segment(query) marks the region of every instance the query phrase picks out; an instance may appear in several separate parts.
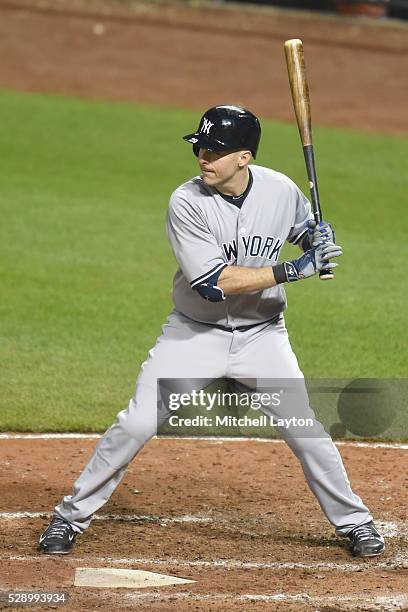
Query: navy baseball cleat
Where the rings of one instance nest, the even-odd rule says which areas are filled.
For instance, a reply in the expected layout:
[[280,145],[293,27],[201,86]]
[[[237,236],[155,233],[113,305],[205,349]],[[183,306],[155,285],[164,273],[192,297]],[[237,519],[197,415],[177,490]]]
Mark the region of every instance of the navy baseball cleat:
[[70,524],[58,517],[54,517],[50,524],[40,537],[39,542],[39,547],[42,552],[49,554],[68,554],[74,544],[77,533],[72,528]]
[[352,542],[351,547],[351,551],[354,556],[363,557],[369,557],[378,555],[383,553],[385,548],[384,538],[377,530],[373,522],[370,522],[356,527],[348,534],[348,536]]

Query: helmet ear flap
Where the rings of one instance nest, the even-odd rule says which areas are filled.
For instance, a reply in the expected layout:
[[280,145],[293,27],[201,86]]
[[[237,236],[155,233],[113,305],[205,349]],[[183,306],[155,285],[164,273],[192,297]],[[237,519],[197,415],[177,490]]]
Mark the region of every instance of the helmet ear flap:
[[196,157],[198,157],[200,148],[201,147],[197,144],[193,144],[193,152]]

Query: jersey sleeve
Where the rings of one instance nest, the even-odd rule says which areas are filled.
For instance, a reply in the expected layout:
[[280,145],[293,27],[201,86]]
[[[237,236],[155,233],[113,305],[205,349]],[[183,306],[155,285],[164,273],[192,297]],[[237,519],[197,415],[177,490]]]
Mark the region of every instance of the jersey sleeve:
[[173,252],[182,272],[192,288],[217,274],[217,279],[223,268],[227,266],[221,248],[218,244],[215,237],[210,231],[202,215],[182,197],[176,191],[170,199],[167,217],[167,233]]
[[291,181],[292,194],[295,210],[294,223],[290,230],[287,241],[292,244],[298,244],[307,231],[307,221],[314,219],[313,214],[311,209],[311,205],[308,199],[298,187]]

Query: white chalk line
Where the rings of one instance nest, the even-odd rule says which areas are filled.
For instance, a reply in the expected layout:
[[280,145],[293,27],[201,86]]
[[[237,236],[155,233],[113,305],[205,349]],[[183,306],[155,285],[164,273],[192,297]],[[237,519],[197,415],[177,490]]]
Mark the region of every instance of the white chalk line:
[[[119,514],[95,514],[93,520],[99,521],[116,522],[151,522],[164,524],[181,523],[223,523],[228,521],[229,525],[229,530],[234,530],[234,525],[226,518],[220,518],[201,515],[162,516],[158,515]],[[408,521],[386,521],[376,520],[376,525],[385,537],[390,538],[408,536]],[[28,511],[16,511],[14,512],[0,512],[0,520],[16,520],[28,518],[52,518],[53,512],[43,511],[32,512]],[[270,521],[265,518],[265,524]]]
[[92,434],[70,433],[45,433],[41,434],[27,433],[29,434],[23,433],[20,434],[16,433],[0,433],[0,439],[46,439],[44,440],[53,439],[97,439],[101,438],[101,434]]
[[[12,433],[0,433],[0,439],[42,439],[46,440],[51,439],[82,439],[87,440],[100,439],[102,435],[98,434],[64,433],[44,433],[40,434]],[[284,440],[264,438],[237,437],[197,436],[192,437],[184,436],[180,437],[170,436],[154,436],[154,439],[175,440],[195,440],[213,442],[246,442],[250,441],[262,443],[266,443],[285,444]],[[336,446],[346,446],[368,448],[388,448],[393,449],[408,450],[408,443],[369,442],[349,441],[335,441]]]
[[[313,605],[338,604],[345,604],[348,609],[360,609],[360,605],[369,603],[371,612],[385,612],[399,610],[405,610],[408,603],[408,593],[396,593],[388,595],[371,596],[366,592],[349,595],[329,595],[311,596],[307,593],[296,593],[292,594],[286,593],[261,594],[251,593],[195,593],[190,590],[178,592],[136,591],[131,592],[111,593],[109,588],[104,588],[104,598],[113,595],[116,600],[123,599],[134,602],[150,600],[158,600],[164,602],[177,600],[200,601],[221,601],[253,603],[258,602],[276,602],[301,603]],[[9,591],[0,588],[0,593]]]
[[336,446],[346,446],[362,448],[378,448],[397,449],[408,450],[408,443],[397,443],[375,442],[370,442],[348,441],[335,441]]
[[382,535],[388,538],[399,537],[408,537],[408,521],[399,521],[395,522],[391,521],[384,521],[376,520],[375,523]]
[[405,609],[405,605],[408,604],[408,593],[396,593],[391,595],[371,596],[366,592],[349,595],[334,595],[312,596],[306,593],[289,594],[287,593],[263,594],[227,594],[223,593],[201,594],[189,591],[187,592],[157,593],[158,592],[133,592],[124,595],[126,599],[134,601],[160,599],[160,601],[166,601],[176,599],[185,599],[197,601],[224,601],[247,602],[271,602],[276,601],[297,602],[311,604],[350,604],[352,608],[360,605],[369,603],[372,611],[378,610],[384,612],[387,610],[392,610]]
[[[85,565],[100,563],[118,565],[141,565],[167,567],[166,566],[189,568],[194,567],[200,568],[242,570],[252,569],[269,570],[307,570],[356,572],[381,569],[383,571],[408,568],[408,554],[399,553],[392,558],[387,558],[383,561],[378,561],[372,558],[358,562],[323,562],[319,561],[306,563],[300,562],[266,562],[244,561],[237,559],[206,559],[184,560],[170,557],[165,559],[138,557],[134,558],[98,557],[77,557],[73,556],[63,557],[66,561],[75,564],[80,563]],[[2,554],[0,558],[1,561],[33,562],[55,560],[54,555],[8,555]]]
[[[184,515],[171,517],[151,515],[121,515],[111,514],[101,515],[95,514],[92,520],[101,521],[136,522],[153,522],[165,525],[175,523],[207,523],[213,520],[209,517],[190,515]],[[27,518],[50,518],[53,516],[53,512],[0,512],[0,520],[17,520]]]
[[[408,603],[408,593],[395,593],[388,595],[371,596],[366,592],[349,595],[329,595],[311,596],[307,593],[275,593],[271,594],[241,593],[195,593],[189,590],[167,593],[162,591],[139,591],[114,593],[115,600],[125,599],[133,602],[151,600],[158,600],[162,602],[186,599],[196,601],[219,601],[242,602],[293,602],[317,605],[334,604],[346,604],[349,610],[369,602],[372,611],[386,612],[394,610],[403,610]],[[109,588],[104,588],[104,596],[110,596]],[[0,593],[9,591],[0,587]]]
[[310,602],[313,598],[306,593],[292,594],[281,593],[271,594],[226,594],[222,593],[204,594],[194,593],[190,591],[168,594],[149,592],[131,593],[125,594],[125,598],[133,600],[152,599],[168,600],[174,597],[178,599],[188,598],[196,601],[209,600],[218,600],[249,601],[305,601]]
[[[161,525],[184,523],[218,523],[222,524],[228,522],[228,529],[233,532],[235,529],[233,523],[226,518],[221,518],[198,515],[164,516],[154,515],[124,514],[95,514],[93,520],[97,521],[116,522],[130,522],[141,523],[148,522],[163,524]],[[376,525],[384,536],[388,538],[400,537],[404,537],[408,536],[408,522],[400,521],[386,521],[376,520]],[[54,512],[39,512],[17,511],[15,512],[0,512],[0,521],[18,520],[32,518],[51,518]],[[266,518],[265,524],[269,522]]]

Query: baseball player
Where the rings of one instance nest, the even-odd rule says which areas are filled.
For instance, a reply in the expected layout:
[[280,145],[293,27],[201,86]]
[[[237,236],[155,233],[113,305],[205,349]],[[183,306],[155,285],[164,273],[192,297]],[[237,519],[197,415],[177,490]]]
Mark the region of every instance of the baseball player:
[[[290,379],[299,381],[301,390],[297,400],[297,413],[312,420],[312,429],[308,435],[302,434],[296,426],[289,426],[282,436],[300,462],[309,487],[338,535],[350,537],[352,555],[368,557],[384,552],[384,539],[376,528],[369,510],[352,490],[338,450],[310,408],[302,374],[288,338],[283,313],[286,306],[284,283],[304,280],[317,274],[324,268],[334,268],[342,250],[337,244],[331,225],[323,221],[316,227],[308,199],[288,177],[276,171],[250,163],[256,157],[261,133],[259,121],[251,112],[238,106],[223,105],[209,109],[202,117],[197,131],[183,138],[193,146],[201,174],[178,187],[170,197],[167,221],[168,236],[179,268],[174,277],[173,290],[174,307],[154,347],[141,367],[134,394],[127,408],[118,413],[116,420],[99,441],[88,463],[74,485],[72,494],[65,497],[55,508],[53,521],[39,538],[40,549],[45,553],[64,554],[69,552],[77,536],[89,526],[93,514],[106,503],[119,483],[128,465],[170,414],[167,409],[157,410],[157,382],[158,378],[210,381],[225,377],[236,381]],[[302,254],[291,261],[280,261],[280,254],[285,241],[301,246]],[[266,412],[282,417],[282,406],[269,407]]]

